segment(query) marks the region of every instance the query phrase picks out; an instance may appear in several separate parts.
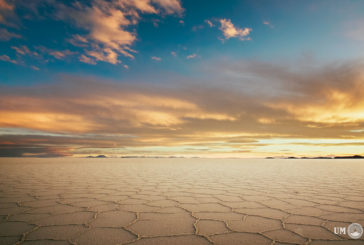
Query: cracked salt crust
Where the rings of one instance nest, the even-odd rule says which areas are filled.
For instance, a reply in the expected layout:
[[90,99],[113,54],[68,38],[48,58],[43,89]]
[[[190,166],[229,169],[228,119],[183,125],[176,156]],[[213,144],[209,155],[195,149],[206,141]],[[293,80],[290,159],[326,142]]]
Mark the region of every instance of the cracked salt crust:
[[337,226],[346,226],[354,222],[364,224],[364,160],[286,160],[166,159],[11,159],[1,158],[0,163],[0,244],[21,244],[54,245],[111,244],[159,245],[170,244],[247,244],[252,245],[305,244],[309,245],[326,244],[364,244],[364,238],[357,240],[348,240],[348,235],[335,235],[332,230]]

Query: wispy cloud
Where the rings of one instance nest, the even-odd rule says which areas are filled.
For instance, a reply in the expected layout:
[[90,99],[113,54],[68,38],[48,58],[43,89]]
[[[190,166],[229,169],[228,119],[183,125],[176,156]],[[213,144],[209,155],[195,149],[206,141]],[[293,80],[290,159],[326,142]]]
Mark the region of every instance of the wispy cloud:
[[15,64],[19,63],[15,60],[12,60],[9,56],[5,55],[0,55],[0,60],[5,62],[9,62]]
[[[8,41],[13,38],[21,38],[21,35],[14,33],[10,32],[6,29],[2,28],[0,28],[0,41]],[[1,19],[1,15],[0,17]]]
[[264,25],[268,26],[268,27],[273,29],[274,27],[274,26],[271,22],[264,20],[263,23]]
[[151,58],[152,60],[160,62],[162,59],[162,58],[156,56],[152,56]]
[[[178,14],[182,14],[184,10],[183,9],[179,0],[153,0],[151,1],[146,1],[144,2],[154,3],[158,5],[168,14],[172,14],[176,13]],[[137,2],[136,0],[135,2]]]
[[66,58],[68,56],[74,55],[76,53],[74,52],[73,52],[67,49],[68,50],[55,50],[50,52],[49,54],[57,59],[62,60]]
[[249,34],[251,33],[252,29],[250,28],[244,27],[246,28],[239,28],[234,25],[231,21],[230,19],[221,19],[219,20],[220,24],[220,28],[219,28],[222,32],[224,36],[225,39],[235,38],[239,38],[241,40],[250,40]]
[[90,50],[86,51],[86,56],[87,54],[89,58],[90,57],[94,58],[94,60],[108,62],[112,64],[117,64],[122,62],[119,60],[118,59],[118,53],[112,49],[110,48],[101,49],[97,48],[98,49]]
[[196,25],[192,27],[192,31],[196,32],[204,28],[205,26],[202,24],[198,25]]
[[197,54],[193,53],[194,54],[191,54],[187,56],[186,55],[186,59],[193,59],[197,57]]
[[74,34],[71,38],[67,39],[68,42],[77,47],[86,47],[88,46],[88,42],[87,38],[84,37],[79,35],[80,34]]
[[15,46],[10,47],[15,50],[17,54],[22,55],[38,56],[38,53],[34,51],[30,51],[28,47],[24,45],[20,46],[17,47]]
[[[39,46],[35,48],[39,53],[40,56],[41,54],[44,61],[45,58],[43,57],[50,57],[54,58],[58,60],[64,60],[77,54],[77,52],[69,50],[69,49],[62,50],[56,49],[51,49],[43,46]],[[35,54],[39,55],[36,52],[31,52],[31,54]],[[30,52],[25,52],[28,53]]]
[[79,56],[79,61],[83,62],[84,63],[95,65],[96,63],[97,62],[93,59],[89,57],[82,54],[82,55]]
[[33,65],[29,66],[34,70],[39,71],[41,69],[38,67]]
[[210,26],[208,27],[214,27],[215,25],[211,22],[213,21],[207,20],[204,21]]

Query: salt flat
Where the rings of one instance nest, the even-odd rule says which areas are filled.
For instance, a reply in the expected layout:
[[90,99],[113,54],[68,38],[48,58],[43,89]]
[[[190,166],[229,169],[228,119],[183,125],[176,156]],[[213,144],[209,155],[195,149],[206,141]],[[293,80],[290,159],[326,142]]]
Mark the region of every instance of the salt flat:
[[354,222],[364,225],[364,160],[282,160],[234,159],[99,159],[49,158],[45,159],[27,158],[1,158],[0,163],[0,244],[159,244],[296,244],[364,244],[363,236],[360,240],[350,240],[347,235],[334,235],[334,227],[346,226]]

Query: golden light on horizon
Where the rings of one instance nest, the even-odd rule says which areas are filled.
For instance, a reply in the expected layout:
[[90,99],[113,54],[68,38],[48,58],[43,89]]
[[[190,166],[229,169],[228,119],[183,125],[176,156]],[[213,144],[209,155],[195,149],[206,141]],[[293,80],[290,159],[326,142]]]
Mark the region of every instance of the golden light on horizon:
[[52,132],[74,132],[78,133],[87,132],[91,131],[97,127],[95,124],[86,120],[80,115],[65,114],[61,113],[39,112],[32,112],[10,111],[0,111],[0,127],[11,127],[22,128],[35,129],[47,131]]

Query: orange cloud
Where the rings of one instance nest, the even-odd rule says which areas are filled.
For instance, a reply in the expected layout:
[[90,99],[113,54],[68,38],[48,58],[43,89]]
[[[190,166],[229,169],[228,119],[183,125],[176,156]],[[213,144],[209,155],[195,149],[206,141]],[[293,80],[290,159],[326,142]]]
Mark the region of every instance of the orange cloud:
[[84,63],[86,63],[94,65],[96,64],[96,61],[91,58],[84,55],[80,55],[79,60],[80,61]]
[[121,63],[119,59],[120,54],[133,59],[135,51],[129,47],[136,41],[136,34],[128,28],[137,24],[140,18],[139,13],[158,14],[163,11],[167,14],[182,13],[183,9],[179,0],[131,0],[121,1],[113,0],[111,1],[93,1],[91,6],[79,4],[77,8],[72,8],[64,6],[58,10],[63,14],[60,14],[61,18],[67,18],[73,20],[79,27],[89,32],[85,36],[76,35],[68,41],[74,45],[86,48],[86,52],[80,56],[79,60],[83,62],[92,64],[96,61],[101,61],[108,62],[112,64],[116,64]]
[[14,8],[14,6],[10,4],[5,0],[0,0],[0,9],[5,10],[13,10]]
[[93,60],[89,57],[90,56],[94,58],[99,61],[110,62],[108,63],[115,64],[120,63],[120,61],[118,59],[118,55],[116,52],[109,48],[106,48],[102,50],[92,50],[86,51],[86,53],[88,56],[83,55],[80,56],[80,60],[86,63],[92,63],[90,64],[94,63],[89,61]]
[[252,29],[250,28],[244,28],[242,29],[234,26],[230,19],[220,19],[219,21],[221,26],[220,27],[219,29],[222,31],[225,38],[226,39],[234,38],[237,37],[241,40],[249,40],[251,39],[247,36],[251,33]]
[[331,124],[348,123],[357,123],[364,122],[364,92],[363,88],[364,74],[359,74],[353,81],[346,81],[349,87],[344,89],[336,87],[329,87],[326,85],[316,84],[317,95],[312,95],[313,97],[312,101],[302,101],[294,102],[286,101],[269,103],[266,105],[276,109],[282,109],[293,115],[298,120],[308,122]]
[[[50,102],[48,97],[44,98],[20,97],[4,96],[1,100],[4,106],[0,111],[0,127],[13,127],[37,129],[48,131],[65,132],[94,132],[100,129],[108,131],[107,126],[97,120],[104,117],[123,124],[128,127],[142,127],[147,126],[154,127],[167,127],[175,125],[183,124],[186,118],[220,120],[234,120],[234,117],[221,113],[211,112],[205,111],[193,102],[177,98],[145,92],[139,92],[129,91],[120,87],[115,91],[109,91],[102,94],[95,94],[94,98],[89,98],[89,96],[73,98],[63,97],[56,97]],[[61,104],[68,105],[72,105],[73,111],[69,111],[67,105],[64,109]],[[11,111],[7,110],[10,107],[14,109]],[[91,111],[83,109],[92,108]],[[91,115],[89,113],[93,111]]]
[[86,132],[90,131],[96,127],[91,122],[85,121],[82,116],[69,114],[44,112],[33,112],[11,111],[0,111],[0,127],[16,127],[23,128],[36,129],[48,131],[73,132]]
[[[6,17],[8,17],[13,14],[14,7],[15,6],[9,3],[5,0],[0,0],[0,23],[7,25]],[[4,31],[2,31],[3,33],[0,32],[0,37],[5,35],[4,33],[7,33]],[[8,35],[9,37],[9,32]],[[12,34],[15,35],[17,34]],[[1,37],[0,39],[1,41]]]
[[165,10],[167,14],[171,14],[176,13],[181,14],[183,11],[183,7],[182,9],[181,2],[178,0],[152,0],[152,2],[157,4],[158,5],[159,5]]

